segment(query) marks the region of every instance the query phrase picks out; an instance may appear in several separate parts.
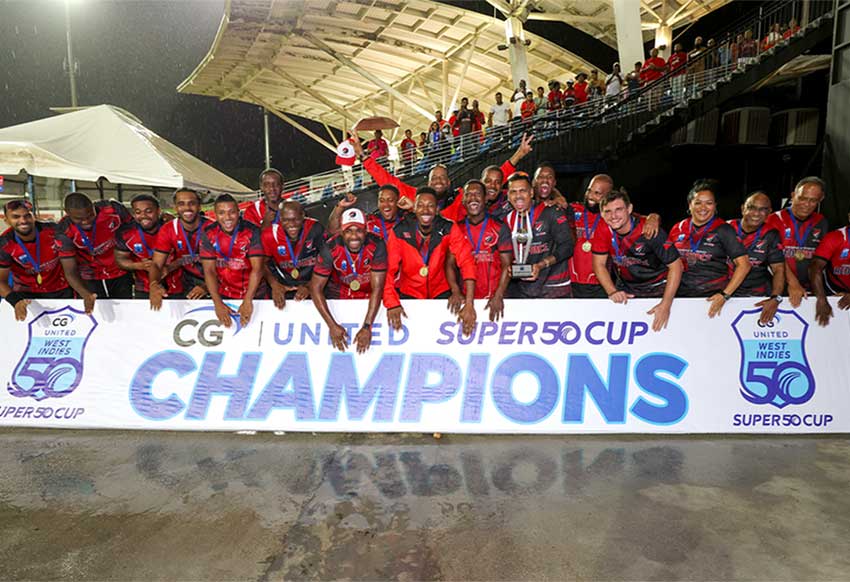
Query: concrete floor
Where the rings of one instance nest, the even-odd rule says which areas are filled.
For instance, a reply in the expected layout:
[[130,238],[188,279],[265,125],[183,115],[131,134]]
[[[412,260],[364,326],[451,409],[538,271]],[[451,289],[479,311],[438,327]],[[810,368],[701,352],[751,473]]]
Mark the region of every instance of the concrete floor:
[[0,579],[194,579],[602,580],[850,580],[850,444],[845,439],[721,438],[716,439],[487,436],[430,438],[417,435],[255,435],[0,430]]

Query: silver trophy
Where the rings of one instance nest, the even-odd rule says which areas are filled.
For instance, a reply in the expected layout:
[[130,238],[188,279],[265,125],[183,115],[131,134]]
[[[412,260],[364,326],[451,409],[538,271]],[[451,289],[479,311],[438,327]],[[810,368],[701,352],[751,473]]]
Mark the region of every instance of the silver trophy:
[[532,265],[526,263],[529,255],[532,239],[531,222],[528,212],[520,214],[518,212],[516,219],[512,226],[512,241],[514,256],[514,262],[511,267],[511,276],[514,278],[528,278],[532,276]]

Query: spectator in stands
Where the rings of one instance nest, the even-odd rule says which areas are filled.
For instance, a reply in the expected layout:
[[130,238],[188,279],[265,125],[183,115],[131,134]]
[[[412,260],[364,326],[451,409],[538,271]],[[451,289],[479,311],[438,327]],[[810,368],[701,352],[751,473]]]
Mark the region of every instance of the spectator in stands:
[[705,65],[705,69],[708,70],[715,68],[719,65],[719,50],[714,39],[710,38],[706,44],[706,56],[704,57]]
[[592,69],[590,75],[588,82],[588,99],[597,99],[602,97],[605,95],[606,83],[600,78],[597,69]]
[[785,254],[787,290],[791,305],[796,308],[812,289],[809,277],[809,266],[817,248],[828,231],[828,223],[825,217],[816,210],[825,197],[826,186],[823,180],[815,176],[810,176],[799,181],[791,195],[791,207],[779,211],[770,217],[767,223],[768,227],[777,229],[780,233]]
[[778,231],[764,225],[772,210],[770,198],[763,191],[756,191],[747,198],[741,207],[742,218],[738,220],[730,220],[729,223],[735,230],[739,239],[746,248],[751,268],[735,295],[739,296],[762,297],[770,297],[755,304],[763,309],[759,320],[765,325],[772,320],[782,299],[781,295],[785,288],[785,270],[783,249]]
[[349,342],[348,331],[336,321],[330,311],[325,295],[331,299],[369,299],[367,312],[363,323],[354,339],[358,353],[365,353],[371,345],[372,333],[371,328],[380,306],[386,279],[387,255],[385,242],[378,236],[367,232],[365,217],[360,209],[350,208],[343,213],[340,234],[321,244],[317,262],[310,282],[311,294],[314,304],[328,326],[330,339],[335,348],[345,352]]
[[[206,287],[213,302],[216,316],[220,323],[229,328],[232,324],[231,318],[238,314],[242,326],[249,322],[253,313],[253,300],[262,280],[265,262],[259,227],[241,218],[238,205],[235,199],[229,194],[222,194],[215,201],[214,208],[216,223],[203,231],[200,250]],[[224,301],[224,299],[239,299],[243,302],[235,313]],[[275,224],[271,227],[276,229],[279,225]]]
[[605,96],[608,101],[615,101],[621,93],[624,82],[621,72],[620,63],[615,62],[612,67],[612,72],[607,77],[605,81]]
[[580,105],[588,100],[588,94],[589,86],[587,82],[588,75],[581,71],[576,78],[576,82],[574,85],[576,105]]
[[488,118],[488,127],[500,127],[505,126],[509,123],[511,116],[510,106],[506,103],[503,102],[503,96],[501,92],[497,92],[495,95],[495,103],[491,108]]
[[389,153],[389,146],[387,142],[383,137],[382,130],[379,129],[374,131],[374,139],[370,140],[366,145],[366,150],[369,156],[375,159],[386,159]]
[[529,90],[526,95],[526,99],[522,102],[521,109],[521,117],[525,125],[524,130],[525,132],[531,131],[533,119],[536,112],[536,105],[534,99],[534,94]]
[[[737,290],[750,270],[750,264],[746,250],[737,237],[734,229],[716,215],[715,185],[711,182],[703,180],[695,183],[688,195],[689,212],[692,217],[676,224],[670,232],[668,241],[677,248],[686,264],[678,294],[685,297],[706,297],[710,305],[708,313],[710,318],[718,315],[725,304]],[[730,278],[729,262],[733,263],[733,270]]]
[[743,44],[744,38],[743,34],[737,34],[734,41],[730,45],[730,55],[731,59],[730,63],[732,64],[741,65],[740,56],[740,50]]
[[724,67],[728,66],[730,63],[734,61],[731,54],[732,44],[733,42],[729,33],[726,33],[718,49],[717,56],[718,54],[718,62],[719,66]]
[[535,113],[537,117],[545,115],[547,107],[547,100],[544,88],[540,85],[537,89],[537,93],[534,98],[535,108]]
[[259,177],[261,197],[245,209],[243,218],[249,222],[263,228],[279,220],[278,209],[282,198],[283,186],[283,174],[272,167],[263,171]]
[[800,29],[796,19],[792,18],[788,23],[788,27],[783,33],[783,39],[788,39],[799,31]]
[[554,111],[562,108],[563,94],[559,82],[555,80],[551,80],[548,84],[550,90],[547,99],[547,107],[548,111]]
[[484,114],[480,110],[478,100],[472,100],[472,117],[473,121],[472,128],[474,135],[475,133],[476,140],[480,140],[482,135],[483,128],[486,122]]
[[562,101],[562,109],[570,109],[576,104],[577,100],[576,93],[573,80],[568,80],[566,83],[566,87],[563,92]]
[[628,91],[628,96],[635,95],[640,89],[642,82],[642,62],[635,62],[633,70],[626,76],[626,79]]
[[783,37],[779,22],[775,22],[770,27],[762,42],[762,50],[768,50],[777,44]]
[[93,305],[94,297],[106,299],[132,299],[133,277],[117,265],[114,254],[115,234],[121,226],[133,221],[125,206],[116,201],[99,201],[93,204],[84,194],[73,192],[66,196],[64,202],[65,217],[58,223],[56,237],[60,251],[60,257],[66,278],[73,288],[77,288],[77,279],[81,277],[91,296],[84,298]]
[[462,158],[469,154],[470,147],[473,141],[473,128],[474,118],[472,110],[469,107],[469,101],[467,97],[462,97],[460,108],[455,116],[451,126],[458,131],[456,134],[460,139],[459,146]]
[[757,44],[753,37],[753,31],[749,29],[746,30],[742,39],[738,46],[738,62],[739,66],[745,66],[755,58],[757,53]]
[[424,157],[426,153],[428,145],[428,132],[420,132],[419,137],[418,148],[420,157]]
[[521,107],[527,93],[526,82],[525,80],[520,80],[518,89],[516,88],[512,96],[511,101],[513,108],[513,119],[517,120],[521,119]]
[[446,276],[447,258],[450,252],[455,258],[464,282],[464,306],[460,311],[458,320],[462,322],[464,335],[469,335],[473,331],[476,318],[474,303],[476,269],[472,254],[472,248],[459,225],[443,218],[438,214],[437,193],[433,188],[424,187],[417,190],[413,213],[393,228],[387,241],[388,267],[382,302],[386,308],[389,325],[396,330],[402,329],[402,317],[407,317],[399,299],[449,299],[450,290]]
[[[615,303],[625,303],[631,298],[662,298],[660,302],[646,313],[654,316],[652,328],[656,332],[665,328],[669,319],[671,307],[681,281],[683,266],[676,248],[666,243],[667,233],[659,228],[653,235],[647,232],[645,218],[634,215],[633,208],[627,193],[622,190],[610,191],[600,203],[601,215],[606,223],[607,229],[598,229],[592,240],[593,270],[604,293]],[[612,259],[616,282],[612,278],[608,266]]]
[[408,129],[404,133],[405,137],[400,144],[403,166],[403,174],[411,174],[416,157],[417,144],[412,138],[412,131]]
[[460,130],[457,124],[457,120],[458,116],[460,110],[454,110],[448,121],[448,124],[442,127],[443,132],[445,137],[451,142],[460,135]]
[[[817,299],[816,308],[816,319],[821,326],[826,326],[833,315],[832,308],[826,298],[827,294],[839,296],[838,307],[843,310],[850,310],[850,229],[847,225],[826,235],[818,246],[815,252],[809,268],[812,287]],[[847,219],[850,223],[850,212]]]
[[[72,273],[73,285],[69,286],[70,281],[66,278],[60,258],[59,247],[56,237],[58,229],[56,223],[36,221],[29,200],[15,199],[6,202],[4,206],[4,218],[10,228],[0,236],[0,295],[14,308],[16,321],[26,321],[27,307],[33,299],[73,299],[75,290],[84,300],[85,313],[92,313],[95,297],[88,290],[80,278]],[[12,287],[8,286],[11,273]]]
[[685,52],[682,44],[677,42],[674,46],[673,50],[667,62],[667,67],[670,72],[671,77],[671,88],[674,100],[677,100],[683,97],[686,68],[689,54]]
[[438,128],[442,130],[445,125],[449,124],[447,120],[443,119],[443,115],[441,110],[436,110],[435,113],[435,121],[437,124]]
[[659,49],[655,47],[650,50],[650,56],[644,63],[640,71],[641,84],[644,86],[650,84],[661,77],[666,72],[666,62],[659,55]]

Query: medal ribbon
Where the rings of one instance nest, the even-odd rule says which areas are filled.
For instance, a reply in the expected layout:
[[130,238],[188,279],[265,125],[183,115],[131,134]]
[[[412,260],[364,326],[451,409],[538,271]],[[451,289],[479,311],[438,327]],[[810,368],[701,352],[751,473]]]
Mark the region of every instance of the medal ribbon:
[[95,252],[94,243],[96,242],[96,238],[97,216],[96,216],[92,226],[92,235],[91,239],[88,238],[82,229],[78,226],[74,225],[76,229],[80,235],[84,244],[94,258]]
[[193,262],[196,262],[196,255],[199,254],[200,246],[200,236],[199,232],[203,224],[200,220],[196,230],[194,231],[196,243],[196,247],[193,251],[191,240],[187,234],[181,221],[177,220],[184,240],[187,246],[187,249]]
[[[794,226],[794,237],[796,241],[799,248],[804,248],[805,242],[808,237],[808,235],[812,228],[814,224],[810,224],[803,232],[800,236],[800,224],[796,218],[791,210],[789,210],[788,214]],[[805,221],[802,222],[805,224]]]
[[137,222],[136,226],[141,242],[143,246],[147,252],[147,258],[151,258],[153,254],[152,250],[149,246],[146,241],[144,232],[140,225]]
[[[356,265],[354,260],[347,247],[343,243],[344,250],[349,263],[352,274],[356,276],[358,275],[357,265]],[[358,254],[357,259],[357,263],[360,263],[362,260],[363,249],[362,248]]]
[[[755,245],[756,246],[760,239],[764,225],[763,225],[755,232],[755,238],[751,245],[747,246],[748,249],[752,249]],[[737,232],[739,239],[743,242],[745,238],[741,222],[739,221],[737,224]]]
[[[386,240],[388,236],[387,226],[385,221],[380,213],[378,213],[378,217],[381,223],[381,227],[382,233],[384,240]],[[401,220],[397,217],[395,221],[392,224],[393,227]]]
[[35,242],[36,248],[36,256],[35,261],[27,248],[23,240],[18,236],[17,232],[14,233],[14,237],[16,242],[22,250],[33,268],[36,274],[40,274],[41,264],[40,257],[41,253],[40,242],[40,233],[36,224],[35,228],[36,236]]
[[[621,263],[625,254],[629,247],[626,247],[625,240],[633,231],[635,227],[635,218],[631,216],[631,227],[628,233],[621,238],[617,232],[612,230],[612,237],[611,241],[615,251],[615,262],[619,264]],[[621,239],[623,242],[623,251],[621,255],[619,243]]]
[[228,259],[232,259],[232,254],[234,245],[240,230],[240,226],[237,222],[237,225],[233,232],[228,252],[227,254],[224,254],[218,242],[218,236],[216,236],[216,241],[215,246],[217,251],[222,254]]
[[588,217],[589,213],[586,209],[584,212],[584,232],[586,240],[590,241],[594,234],[598,226],[598,224],[601,218],[601,214],[596,214],[596,218],[592,226],[589,230],[589,222]]
[[[715,222],[716,218],[712,218],[703,226],[695,228],[692,219],[689,221],[690,225],[689,241],[690,251],[695,254],[708,228],[710,228]],[[699,235],[695,240],[694,237],[695,234]]]
[[[489,216],[485,216],[479,235],[478,240],[473,250],[473,255],[479,254],[481,246],[484,236],[489,219]],[[473,240],[469,219],[468,218],[465,220],[468,237],[471,243]]]
[[298,256],[301,252],[306,235],[306,228],[302,225],[301,234],[294,250],[294,252],[287,234],[284,230],[284,239],[287,250],[292,260],[293,267],[297,269],[298,265]]
[[419,232],[417,229],[417,242],[419,254],[423,261],[425,266],[427,268],[431,252],[430,241],[431,235],[423,237],[423,243],[426,243],[426,251],[423,256],[422,249],[422,243],[419,242]]

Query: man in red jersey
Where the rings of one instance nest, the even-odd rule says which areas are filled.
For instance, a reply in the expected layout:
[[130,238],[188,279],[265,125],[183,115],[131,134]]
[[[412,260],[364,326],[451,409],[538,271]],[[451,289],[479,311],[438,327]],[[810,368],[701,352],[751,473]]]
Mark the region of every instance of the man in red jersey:
[[283,175],[277,170],[272,167],[263,171],[260,176],[260,189],[262,194],[262,198],[253,202],[244,212],[243,218],[247,221],[259,227],[263,228],[279,220],[278,213],[278,209],[282,198],[283,186]]
[[[458,221],[464,219],[465,211],[462,204],[462,191],[452,191],[448,169],[440,163],[430,170],[428,178],[428,187],[434,189],[438,197],[438,210],[443,218],[453,221]],[[417,190],[389,173],[373,160],[363,156],[362,148],[357,137],[353,136],[356,151],[364,167],[379,185],[391,184],[397,187],[401,195],[399,206],[407,210],[410,206],[410,202],[404,200],[413,201]],[[509,175],[515,171],[515,165],[532,150],[531,143],[534,137],[530,135],[524,135],[516,152],[501,167],[503,175]]]
[[277,308],[284,309],[286,299],[305,300],[311,295],[309,286],[325,234],[324,227],[314,219],[306,217],[302,205],[294,201],[288,201],[281,204],[280,215],[280,224],[273,224],[262,231],[262,243],[265,255],[269,258],[265,278],[271,288],[272,298]]
[[[465,289],[465,303],[459,314],[465,336],[472,333],[476,318],[474,302],[476,268],[472,257],[472,248],[459,226],[439,216],[437,210],[437,195],[433,188],[423,186],[417,193],[414,212],[393,229],[387,241],[388,269],[383,296],[390,326],[397,330],[402,328],[402,316],[407,317],[400,302],[400,298],[423,299],[448,298],[450,293],[446,273],[448,252],[453,254],[460,269]],[[394,285],[398,278],[398,290]]]
[[[486,188],[483,182],[476,180],[470,180],[464,186],[463,200],[467,216],[459,225],[471,246],[476,269],[475,299],[487,299],[486,309],[490,312],[490,321],[498,321],[504,314],[504,298],[510,279],[510,269],[512,261],[512,250],[511,233],[504,223],[488,214],[486,204]],[[447,278],[451,291],[449,302],[450,311],[458,314],[466,299],[458,281],[457,264],[454,255],[450,254],[448,258]]]
[[[132,299],[133,277],[116,264],[114,253],[115,234],[121,226],[132,221],[130,214],[123,205],[115,201],[99,201],[94,204],[83,194],[74,192],[67,195],[64,201],[65,217],[57,226],[57,237],[60,247],[60,259],[68,282],[76,289],[75,279],[81,278],[90,294],[106,299]],[[94,298],[83,296],[84,300],[93,302]]]
[[331,299],[369,299],[365,321],[354,338],[358,353],[364,353],[371,345],[372,325],[379,309],[386,279],[387,259],[386,245],[378,235],[367,233],[365,217],[360,209],[350,208],[343,213],[340,234],[323,244],[311,281],[311,296],[316,307],[328,326],[332,345],[344,352],[349,344],[349,330],[338,324],[330,312],[325,296]]
[[647,85],[653,82],[663,76],[666,70],[667,65],[663,58],[659,57],[659,48],[652,48],[650,52],[650,56],[644,63],[641,69],[640,75],[642,85]]
[[[58,244],[56,240],[56,223],[36,221],[30,203],[25,200],[9,200],[4,206],[4,218],[10,228],[0,238],[0,295],[14,308],[16,319],[23,322],[26,318],[27,308],[32,299],[70,299],[75,296],[66,279],[60,262]],[[83,296],[91,295],[78,278],[79,293]],[[93,298],[85,306],[87,314],[92,311]],[[8,284],[10,272],[12,276],[12,288]]]
[[742,219],[727,221],[735,229],[739,239],[747,250],[751,268],[745,279],[735,292],[734,296],[770,296],[755,305],[762,308],[761,323],[765,324],[772,320],[781,301],[785,285],[785,265],[783,250],[777,230],[767,228],[765,223],[772,210],[770,198],[763,192],[756,191],[746,199],[742,207]]
[[[125,270],[135,275],[135,299],[149,299],[150,286],[149,271],[152,264],[153,250],[157,236],[164,224],[158,200],[153,195],[141,194],[134,197],[131,203],[131,210],[134,218],[133,222],[123,225],[116,234],[115,260],[118,265]],[[167,266],[160,282],[164,284],[167,290],[167,294],[175,298],[183,298],[183,284],[178,265],[171,264]]]
[[779,231],[785,254],[787,290],[791,305],[796,308],[811,289],[809,278],[809,266],[814,252],[828,231],[828,223],[825,217],[816,211],[825,196],[826,188],[825,182],[818,177],[810,176],[799,181],[792,194],[790,207],[779,211],[769,217],[766,224],[767,228],[774,228]]
[[176,190],[173,197],[177,218],[169,222],[160,229],[153,246],[154,252],[148,277],[153,283],[150,287],[150,301],[152,309],[159,310],[166,291],[158,282],[162,277],[167,264],[180,268],[184,290],[188,290],[186,299],[199,299],[207,296],[207,291],[200,256],[200,248],[203,230],[213,225],[214,221],[207,219],[201,212],[201,199],[197,192],[187,187]]
[[[826,298],[827,293],[841,297],[838,303],[839,308],[843,310],[850,309],[850,230],[847,225],[826,235],[815,251],[810,267],[810,280],[812,284],[812,288],[817,298],[816,311],[816,319],[821,326],[826,326],[833,315],[832,309]],[[850,212],[847,220],[850,222]]]
[[216,316],[225,327],[231,327],[231,317],[236,313],[224,303],[224,299],[241,299],[242,303],[238,309],[241,325],[245,325],[250,321],[253,311],[253,300],[262,280],[265,259],[260,238],[260,229],[255,225],[240,218],[238,204],[230,194],[222,194],[215,200],[214,209],[217,223],[203,231],[200,252],[206,286],[214,305]]
[[[667,233],[659,229],[651,236],[644,230],[648,219],[634,215],[632,205],[627,193],[622,190],[608,192],[600,203],[601,215],[605,221],[608,230],[597,230],[592,239],[593,266],[601,286],[609,299],[616,303],[626,303],[630,297],[659,297],[663,300],[646,313],[654,316],[652,328],[656,332],[665,328],[669,319],[671,307],[680,283],[683,269],[679,254],[675,247],[666,243]],[[608,266],[609,259],[613,259],[616,284],[612,278]]]

